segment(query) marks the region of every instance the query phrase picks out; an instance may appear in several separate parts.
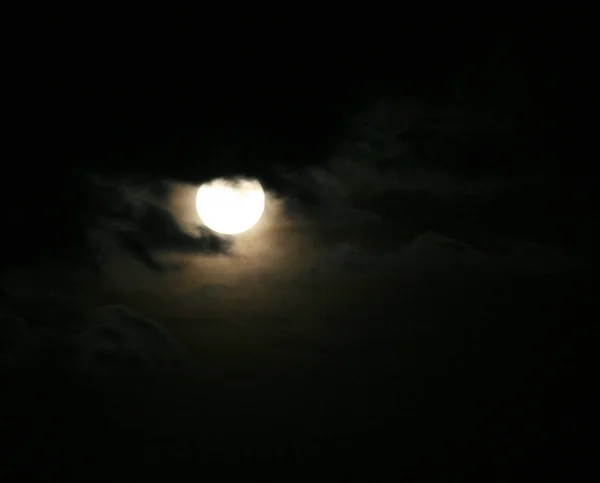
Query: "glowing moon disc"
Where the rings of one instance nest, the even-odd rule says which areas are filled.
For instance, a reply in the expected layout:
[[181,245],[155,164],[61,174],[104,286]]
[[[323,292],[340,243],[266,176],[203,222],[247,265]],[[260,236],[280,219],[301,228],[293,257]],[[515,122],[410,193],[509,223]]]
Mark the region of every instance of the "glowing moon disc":
[[259,221],[263,213],[265,205],[265,194],[260,183],[255,180],[248,180],[236,181],[220,178],[201,185],[197,193],[196,206],[199,217],[206,226],[217,233],[232,235],[241,233],[250,229]]

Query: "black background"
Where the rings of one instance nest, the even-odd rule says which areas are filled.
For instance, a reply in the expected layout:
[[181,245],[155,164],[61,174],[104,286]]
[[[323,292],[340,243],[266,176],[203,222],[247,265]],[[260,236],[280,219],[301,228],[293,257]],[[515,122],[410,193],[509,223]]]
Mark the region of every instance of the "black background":
[[[4,236],[3,267],[29,266],[42,255],[59,258],[77,249],[93,200],[88,197],[84,174],[197,182],[218,175],[257,175],[270,188],[285,194],[285,186],[272,172],[275,163],[293,171],[327,161],[346,128],[346,117],[379,98],[412,100],[426,106],[437,106],[461,92],[460,107],[480,110],[502,120],[502,129],[485,136],[473,134],[453,158],[447,145],[415,129],[407,134],[406,142],[417,151],[435,143],[441,154],[421,162],[441,165],[467,178],[484,174],[512,176],[529,175],[542,180],[540,193],[532,193],[508,204],[499,203],[500,218],[563,235],[570,245],[590,250],[590,267],[595,258],[593,226],[596,184],[590,150],[591,126],[586,112],[594,91],[589,85],[591,43],[583,15],[576,19],[548,12],[525,18],[523,12],[461,13],[413,16],[402,12],[372,19],[340,15],[333,21],[312,10],[301,15],[292,8],[283,22],[282,14],[224,17],[219,20],[205,11],[189,17],[191,26],[138,16],[128,20],[119,12],[83,12],[29,14],[19,25],[8,47],[4,116],[8,127],[4,155],[1,208]],[[470,343],[464,370],[457,378],[445,379],[414,403],[415,418],[394,423],[422,439],[414,442],[415,460],[427,467],[431,455],[463,462],[451,448],[462,427],[453,425],[452,401],[476,401],[480,391],[498,396],[492,409],[476,406],[468,430],[488,449],[520,438],[502,433],[503,423],[496,421],[497,434],[478,434],[477,421],[492,421],[505,403],[494,383],[504,381],[505,392],[528,403],[504,412],[510,430],[534,431],[532,441],[506,453],[519,463],[502,465],[502,450],[491,461],[483,449],[469,463],[437,467],[420,478],[462,481],[461,470],[482,480],[513,481],[511,471],[569,477],[580,463],[564,464],[564,473],[555,473],[552,459],[584,460],[593,389],[590,343],[595,321],[579,314],[595,308],[589,273],[503,284],[486,304],[485,326],[496,337]],[[64,396],[33,418],[19,417],[31,424],[24,433],[34,436],[10,453],[14,460],[34,464],[52,443],[53,413],[77,421],[76,415],[59,407],[70,399],[99,408],[103,403],[84,393],[71,394],[69,383],[59,390],[43,375],[32,382],[13,408],[53,391]],[[369,433],[347,448],[340,433],[333,438],[331,454],[304,440],[300,451],[324,455],[327,462],[362,459],[371,463],[384,453],[391,462],[397,447],[381,439],[365,446]],[[145,447],[156,461],[174,462],[194,459],[179,452],[194,450],[183,441],[153,444],[150,435]],[[208,453],[222,464],[235,463],[237,445],[223,440]],[[567,375],[553,382],[534,361],[549,360]],[[142,443],[132,435],[111,447],[110,458]],[[394,383],[371,383],[385,392],[376,402],[397,401]],[[455,315],[432,315],[443,341],[453,339],[444,322]],[[530,421],[550,397],[550,416],[540,417],[540,428]],[[422,368],[414,374],[417,386],[436,376]],[[521,206],[535,206],[535,216],[513,217]],[[465,301],[478,297],[478,287],[464,287]],[[554,356],[552,345],[564,340],[567,348]],[[266,438],[258,444],[273,451],[279,446]],[[87,425],[102,433],[102,422],[86,420]],[[495,375],[477,370],[478,364],[496,369]],[[294,432],[272,430],[292,442]],[[554,302],[541,315],[537,308],[548,300]],[[282,450],[278,462],[295,461]],[[437,414],[439,398],[451,401]],[[22,382],[18,375],[10,381],[16,389]],[[361,362],[359,349],[348,358]],[[365,317],[357,314],[353,320],[359,326]],[[71,437],[87,437],[74,428]],[[466,330],[482,326],[465,322]]]

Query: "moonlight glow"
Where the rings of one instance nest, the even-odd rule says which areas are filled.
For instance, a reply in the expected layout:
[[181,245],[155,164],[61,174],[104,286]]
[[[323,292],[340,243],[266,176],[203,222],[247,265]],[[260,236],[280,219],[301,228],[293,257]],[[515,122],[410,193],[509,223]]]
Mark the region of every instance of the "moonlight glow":
[[254,180],[233,181],[220,178],[201,185],[197,193],[196,206],[199,217],[206,226],[217,233],[232,235],[244,232],[253,227],[260,219],[263,213],[265,205],[265,194],[259,182]]

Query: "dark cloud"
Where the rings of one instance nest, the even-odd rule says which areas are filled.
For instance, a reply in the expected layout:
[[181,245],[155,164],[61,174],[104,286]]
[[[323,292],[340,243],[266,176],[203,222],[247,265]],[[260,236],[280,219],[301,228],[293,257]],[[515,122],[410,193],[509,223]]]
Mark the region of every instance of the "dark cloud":
[[102,265],[102,258],[107,251],[119,250],[128,254],[153,270],[163,270],[152,253],[162,250],[200,252],[208,254],[227,253],[230,243],[228,239],[217,235],[201,226],[199,221],[193,230],[183,230],[167,207],[171,183],[158,177],[139,176],[115,177],[96,175],[71,174],[56,185],[56,192],[49,192],[48,187],[43,190],[36,185],[25,187],[20,199],[6,200],[3,220],[6,242],[1,263],[3,269],[44,264],[60,271],[68,267],[83,265],[100,269]]
[[155,257],[155,252],[191,252],[211,254],[228,253],[230,246],[230,240],[207,229],[198,221],[192,232],[183,228],[167,205],[170,193],[169,182],[164,180],[133,180],[104,178],[96,176],[89,178],[94,191],[96,206],[93,220],[86,228],[89,241],[96,253],[101,254],[112,247],[124,251],[152,270],[160,271],[169,268],[162,265]]
[[[188,287],[203,294],[203,285],[240,287],[252,277],[269,284],[278,277],[293,283],[300,280],[336,278],[349,273],[385,273],[393,268],[397,270],[494,270],[556,271],[574,265],[576,258],[557,235],[561,233],[541,210],[548,193],[543,182],[520,174],[504,175],[489,173],[469,177],[420,158],[409,138],[402,136],[419,123],[440,131],[454,119],[464,119],[459,131],[470,130],[469,126],[485,124],[476,112],[432,111],[415,102],[376,103],[350,120],[347,133],[326,163],[303,168],[275,166],[276,191],[268,193],[267,207],[276,207],[250,232],[239,237],[221,237],[201,226],[195,212],[193,196],[196,185],[140,177],[114,178],[97,176],[89,177],[90,201],[94,207],[84,230],[97,262],[119,287],[161,286],[163,291],[171,293],[170,285]],[[105,260],[114,254],[134,260],[165,278],[161,283],[127,262],[109,269]],[[230,296],[231,290],[201,295],[215,303]],[[184,272],[181,279],[171,278],[172,267]],[[191,272],[198,272],[196,280],[191,281]]]
[[166,329],[156,322],[139,314],[125,306],[114,305],[101,307],[88,311],[82,315],[78,334],[74,339],[75,356],[72,362],[72,370],[99,375],[108,375],[120,372],[135,370],[146,370],[172,356],[177,352],[177,346],[173,338]]
[[77,373],[100,376],[108,376],[156,369],[167,360],[180,354],[180,348],[173,336],[160,324],[122,305],[109,305],[76,311],[69,305],[59,306],[51,302],[32,302],[6,298],[0,313],[0,328],[2,332],[0,351],[0,369],[21,368],[38,368],[45,370],[50,368],[65,375]]
[[[506,270],[507,258],[433,230],[402,236],[397,227],[385,229],[387,213],[371,207],[382,219],[355,225],[350,217],[328,232],[325,217],[286,218],[284,209],[274,223],[236,240],[229,257],[207,256],[201,251],[174,250],[182,269],[156,272],[124,263],[106,269],[105,283],[112,289],[110,303],[127,303],[130,308],[89,304],[97,309],[81,310],[70,326],[43,337],[46,353],[63,352],[60,365],[68,383],[59,386],[55,377],[43,408],[60,399],[62,420],[78,421],[76,414],[85,414],[82,431],[94,443],[117,427],[131,439],[112,444],[111,449],[129,446],[143,452],[177,442],[196,458],[237,454],[273,455],[283,443],[301,458],[315,455],[363,458],[366,446],[379,454],[405,447],[417,454],[431,454],[432,443],[422,434],[442,434],[443,442],[434,442],[435,453],[446,454],[449,440],[460,453],[479,451],[486,434],[519,427],[518,434],[533,432],[540,418],[538,409],[549,394],[535,388],[553,382],[550,368],[557,357],[570,354],[569,325],[561,326],[563,289],[535,266],[530,277],[519,278],[517,270]],[[124,230],[139,230],[149,241],[166,239],[139,228],[141,215],[107,218],[102,233],[110,237]],[[506,417],[480,424],[483,408],[501,411],[509,403],[519,408],[519,422],[507,422]],[[75,283],[68,294],[75,300],[81,287]],[[529,348],[539,346],[538,357],[534,362]],[[547,257],[540,268],[551,267],[552,259]],[[127,283],[112,284],[114,274]],[[515,384],[524,389],[513,398]],[[543,376],[536,369],[545,364]]]
[[[594,254],[586,240],[590,240],[589,224],[573,222],[589,212],[583,196],[591,190],[579,182],[580,189],[541,173],[534,175],[518,169],[492,169],[500,163],[494,160],[500,153],[498,145],[511,131],[502,118],[473,107],[461,108],[451,103],[445,106],[431,107],[420,103],[401,101],[383,101],[372,104],[349,119],[348,130],[327,162],[302,169],[277,168],[286,185],[286,206],[291,219],[310,219],[319,233],[347,233],[350,244],[356,236],[376,250],[396,252],[409,243],[415,251],[415,260],[439,260],[443,244],[436,242],[425,249],[424,242],[428,233],[455,241],[444,246],[485,254],[478,258],[508,257],[510,264],[543,264],[540,257],[556,257],[562,260],[579,256],[590,259]],[[467,145],[473,145],[473,139],[481,141],[481,150],[469,159],[468,163],[480,163],[481,169],[460,169],[450,158],[467,156],[454,141]],[[424,156],[418,141],[411,136],[416,128],[424,132],[426,141],[437,148],[439,154]],[[522,155],[515,146],[501,150],[501,156],[512,157]],[[448,162],[438,162],[436,156],[446,157]],[[523,251],[525,245],[536,248]],[[453,256],[447,249],[445,258]]]
[[570,271],[582,266],[582,261],[571,253],[534,242],[516,241],[507,245],[506,249],[501,252],[489,251],[470,245],[459,239],[455,239],[432,232],[425,232],[406,242],[386,250],[368,250],[347,242],[336,243],[322,248],[314,259],[298,277],[297,281],[315,283],[320,286],[338,282],[344,278],[368,276],[370,281],[364,283],[375,283],[372,277],[379,277],[384,280],[392,273],[402,274],[405,279],[425,274],[429,275],[458,273],[483,274],[502,276],[502,274],[556,274]]

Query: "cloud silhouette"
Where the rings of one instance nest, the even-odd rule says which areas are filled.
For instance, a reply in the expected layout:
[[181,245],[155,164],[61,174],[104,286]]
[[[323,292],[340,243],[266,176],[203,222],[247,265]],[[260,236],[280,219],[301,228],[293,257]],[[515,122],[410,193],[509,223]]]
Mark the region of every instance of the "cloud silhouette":
[[108,375],[130,370],[146,370],[163,361],[177,351],[177,343],[165,328],[158,323],[137,313],[126,306],[120,305],[110,305],[96,308],[84,313],[81,319],[82,326],[80,332],[75,338],[75,356],[73,362],[73,366],[75,370],[98,375]]
[[205,228],[198,222],[193,231],[187,230],[180,224],[168,207],[169,184],[166,180],[142,181],[134,181],[122,179],[109,179],[96,176],[90,178],[95,190],[96,205],[94,220],[87,228],[88,239],[94,248],[95,254],[101,254],[111,250],[118,249],[130,255],[152,270],[161,271],[169,268],[159,262],[155,255],[156,252],[190,252],[212,254],[228,253],[231,244],[229,239],[218,235]]
[[395,247],[385,250],[367,250],[349,242],[336,243],[328,246],[323,246],[318,253],[298,276],[298,281],[324,284],[347,277],[359,277],[363,275],[384,277],[392,271],[409,278],[417,273],[423,273],[444,271],[449,272],[494,273],[499,274],[504,272],[540,274],[551,274],[574,269],[581,266],[581,261],[565,250],[551,248],[543,244],[521,240],[507,241],[503,252],[488,250],[486,246],[478,247],[463,240],[446,236],[432,231],[428,231],[419,234],[404,243],[398,243]]

